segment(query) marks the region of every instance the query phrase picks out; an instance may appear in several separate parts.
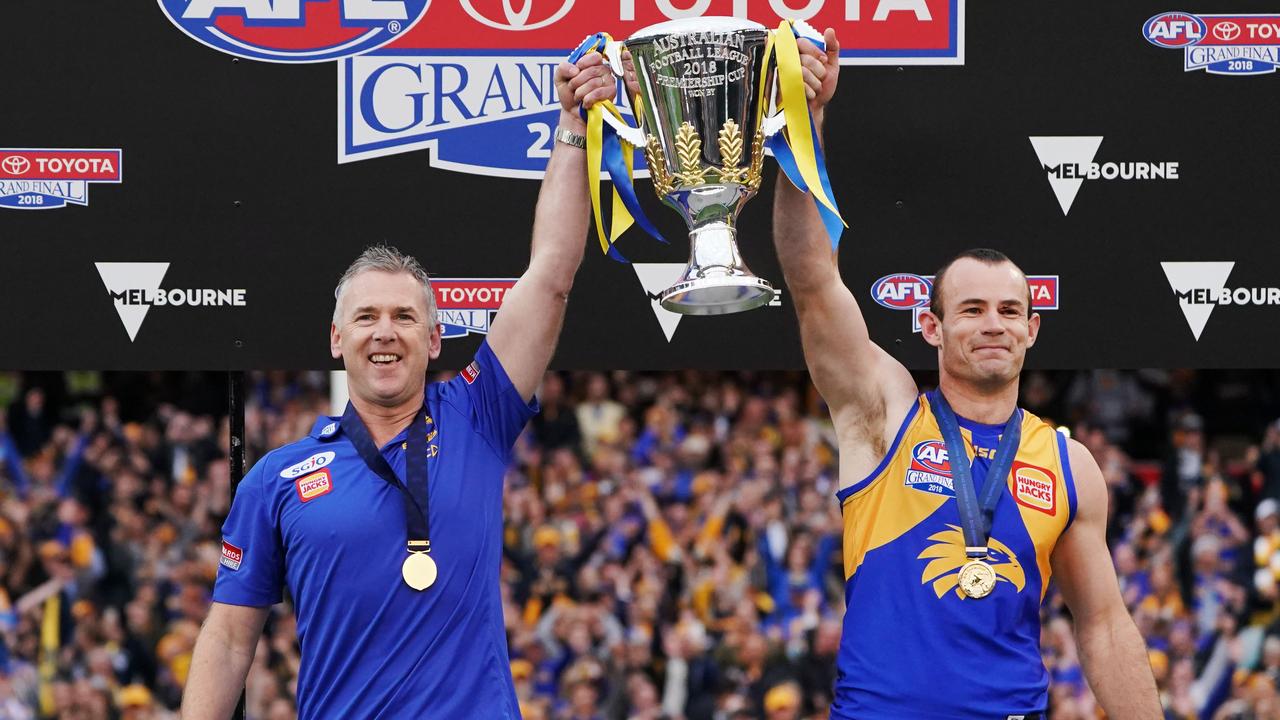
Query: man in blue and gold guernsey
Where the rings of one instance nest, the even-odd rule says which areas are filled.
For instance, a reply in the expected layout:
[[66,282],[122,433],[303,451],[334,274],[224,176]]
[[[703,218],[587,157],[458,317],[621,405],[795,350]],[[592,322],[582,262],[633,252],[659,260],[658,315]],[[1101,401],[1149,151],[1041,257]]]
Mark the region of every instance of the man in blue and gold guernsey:
[[[1022,362],[1040,332],[1040,317],[1031,312],[1029,286],[1022,270],[997,250],[963,252],[937,272],[929,311],[921,314],[922,336],[938,352],[940,388],[921,395],[907,369],[872,341],[854,296],[842,282],[826,231],[812,202],[786,182],[778,182],[775,203],[775,243],[800,323],[804,352],[814,382],[828,404],[839,440],[846,608],[831,718],[867,720],[1001,720],[1043,718],[1048,711],[1048,674],[1041,659],[1039,610],[1052,578],[1072,612],[1081,662],[1095,696],[1112,720],[1153,720],[1162,716],[1144,645],[1122,602],[1105,539],[1106,493],[1101,473],[1087,449],[1016,406]],[[802,41],[813,112],[821,129],[824,106],[834,93],[839,69],[837,39],[827,30],[825,53]]]
[[509,664],[500,588],[503,476],[514,440],[537,408],[534,393],[554,352],[572,280],[583,257],[589,215],[586,163],[577,108],[614,96],[614,78],[595,55],[557,68],[556,85],[564,112],[537,205],[528,269],[509,292],[473,362],[449,382],[426,384],[428,362],[440,355],[441,339],[432,288],[419,262],[388,247],[370,247],[349,268],[339,282],[330,334],[331,352],[347,369],[350,403],[341,417],[320,417],[307,437],[266,454],[243,479],[223,529],[222,555],[211,608],[195,648],[183,702],[185,720],[231,716],[270,609],[288,589],[294,605],[301,656],[297,692],[299,718],[466,720],[512,720],[520,717]]

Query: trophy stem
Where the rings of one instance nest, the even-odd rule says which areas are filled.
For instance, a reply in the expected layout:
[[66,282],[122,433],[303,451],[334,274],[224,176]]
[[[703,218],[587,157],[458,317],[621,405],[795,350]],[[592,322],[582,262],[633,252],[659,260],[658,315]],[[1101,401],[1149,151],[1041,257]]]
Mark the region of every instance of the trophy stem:
[[736,242],[736,229],[726,222],[716,221],[695,228],[690,232],[691,250],[690,262],[679,280],[662,294],[661,306],[673,312],[692,315],[719,315],[745,311],[768,304],[776,293],[768,282],[753,275],[741,258]]

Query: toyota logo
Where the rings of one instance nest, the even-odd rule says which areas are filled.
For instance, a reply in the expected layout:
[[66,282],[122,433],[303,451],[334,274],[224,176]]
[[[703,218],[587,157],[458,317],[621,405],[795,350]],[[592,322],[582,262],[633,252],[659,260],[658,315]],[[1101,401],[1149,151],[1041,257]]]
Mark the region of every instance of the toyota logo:
[[[530,23],[529,20],[535,0],[501,0],[502,9],[505,17],[501,20],[492,19],[476,9],[473,4],[473,0],[461,0],[461,5],[470,17],[484,25],[500,30],[523,31],[539,29],[555,23],[565,16],[573,7],[575,0],[560,0],[562,6],[551,16]],[[514,7],[518,3],[520,8]]]
[[1224,21],[1215,25],[1212,32],[1215,37],[1221,41],[1228,42],[1235,40],[1241,34],[1241,28],[1237,23],[1229,21]]
[[20,176],[25,174],[30,168],[31,162],[24,157],[18,156],[9,156],[0,161],[0,168],[6,173],[13,176]]

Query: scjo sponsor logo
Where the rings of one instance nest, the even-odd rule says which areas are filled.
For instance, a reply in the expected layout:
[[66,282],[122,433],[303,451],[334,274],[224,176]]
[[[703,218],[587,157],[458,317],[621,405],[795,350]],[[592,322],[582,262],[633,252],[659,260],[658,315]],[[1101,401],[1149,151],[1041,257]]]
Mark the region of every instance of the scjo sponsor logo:
[[159,0],[160,7],[173,24],[194,39],[217,50],[237,56],[270,62],[297,63],[319,62],[347,57],[379,48],[416,24],[426,12],[430,0]]
[[540,178],[550,155],[559,109],[553,81],[555,66],[587,35],[604,30],[622,40],[641,28],[667,20],[715,15],[745,17],[775,28],[783,17],[805,20],[817,27],[834,27],[841,37],[843,64],[963,64],[964,0],[604,0],[459,0],[433,3],[423,21],[382,48],[343,60],[339,72],[339,162],[348,162],[430,148],[434,167],[498,176]]
[[1152,17],[1143,26],[1143,35],[1147,41],[1158,47],[1184,51],[1184,71],[1203,70],[1211,74],[1234,75],[1256,75],[1273,73],[1280,64],[1280,14],[1203,15],[1181,12],[1165,12]]
[[291,479],[310,472],[327,466],[335,459],[336,453],[332,451],[327,451],[313,455],[304,460],[281,471],[280,476],[287,479]]

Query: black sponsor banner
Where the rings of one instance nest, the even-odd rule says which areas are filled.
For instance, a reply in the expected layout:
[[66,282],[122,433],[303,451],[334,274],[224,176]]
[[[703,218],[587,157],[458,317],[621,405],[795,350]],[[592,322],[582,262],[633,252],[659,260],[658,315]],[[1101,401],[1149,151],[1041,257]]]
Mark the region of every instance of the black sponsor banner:
[[[336,278],[365,245],[386,241],[418,256],[435,277],[447,334],[441,366],[463,367],[480,341],[506,288],[525,268],[538,181],[524,177],[546,152],[550,105],[531,115],[522,109],[545,87],[554,52],[509,68],[526,34],[504,31],[502,48],[461,47],[447,52],[390,46],[353,59],[293,65],[232,58],[209,43],[275,42],[274,36],[216,23],[200,43],[165,14],[173,2],[59,3],[18,0],[6,4],[5,102],[0,107],[0,238],[3,266],[0,368],[188,369],[329,367],[328,330]],[[884,42],[881,26],[909,17],[921,25],[901,31],[904,47],[939,23],[943,51],[904,52],[903,64],[847,65],[827,123],[827,158],[837,199],[850,226],[841,249],[841,270],[877,341],[912,368],[934,367],[935,354],[913,330],[914,313],[938,264],[964,247],[989,246],[1007,251],[1032,276],[1044,329],[1027,362],[1032,367],[1280,367],[1280,258],[1267,217],[1278,189],[1280,73],[1274,73],[1280,19],[1255,2],[1183,5],[1184,16],[1157,2],[1015,6],[987,3],[863,0],[857,22],[840,26],[851,41]],[[634,266],[611,261],[590,237],[554,364],[563,368],[802,368],[797,321],[771,245],[771,191],[749,202],[740,219],[740,246],[751,269],[783,290],[775,306],[724,317],[680,317],[658,312],[652,299],[687,259],[683,225],[639,179],[640,200],[672,244],[662,247],[634,229],[621,241]],[[544,23],[532,32],[622,26],[615,2],[530,0],[524,14],[500,16],[502,3],[474,1],[430,5],[411,31],[423,37],[490,12],[493,27]],[[365,12],[370,48],[394,21],[377,19],[378,2],[301,2],[315,12]],[[769,0],[744,0],[749,15],[776,25]],[[243,13],[277,12],[291,3],[239,0]],[[657,0],[634,0],[636,23],[656,13]],[[893,54],[866,50],[852,62],[894,63]],[[814,0],[828,19],[847,3]],[[709,0],[709,12],[729,12],[735,0]],[[217,0],[190,3],[216,13]]]

